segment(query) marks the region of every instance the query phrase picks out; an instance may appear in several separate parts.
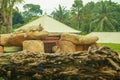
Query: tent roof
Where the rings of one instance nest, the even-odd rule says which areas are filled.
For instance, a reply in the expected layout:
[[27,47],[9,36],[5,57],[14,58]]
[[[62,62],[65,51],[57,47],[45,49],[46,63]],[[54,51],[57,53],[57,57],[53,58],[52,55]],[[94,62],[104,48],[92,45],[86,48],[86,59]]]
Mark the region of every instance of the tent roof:
[[98,43],[120,43],[120,39],[119,35],[120,37],[120,32],[93,32],[87,35],[91,35],[99,37]]
[[46,15],[45,15],[41,17],[23,26],[15,30],[30,28],[28,27],[30,26],[41,25],[44,29],[45,30],[51,33],[78,33],[82,32],[74,29],[73,29],[70,27],[52,18]]

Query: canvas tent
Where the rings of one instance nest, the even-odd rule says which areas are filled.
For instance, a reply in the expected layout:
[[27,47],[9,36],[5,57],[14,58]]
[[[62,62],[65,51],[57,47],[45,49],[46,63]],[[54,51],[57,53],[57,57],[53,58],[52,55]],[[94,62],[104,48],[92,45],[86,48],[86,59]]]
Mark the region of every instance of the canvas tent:
[[120,32],[92,32],[89,34],[87,35],[95,36],[99,37],[98,43],[120,43],[120,39],[119,35],[120,37]]
[[46,15],[44,15],[37,19],[21,27],[15,30],[23,29],[28,28],[29,28],[29,26],[41,25],[44,29],[50,33],[80,33],[80,31],[72,29],[72,28],[54,19],[50,17],[45,14]]

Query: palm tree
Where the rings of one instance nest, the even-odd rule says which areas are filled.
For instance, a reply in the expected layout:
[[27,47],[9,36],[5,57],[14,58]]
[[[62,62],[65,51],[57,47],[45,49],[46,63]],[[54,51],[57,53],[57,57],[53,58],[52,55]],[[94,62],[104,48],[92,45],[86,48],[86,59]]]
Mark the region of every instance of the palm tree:
[[[110,6],[109,2],[111,1],[100,1],[102,2],[98,2],[96,7],[97,7],[96,11],[97,9],[97,13],[95,13],[92,20],[90,24],[90,32],[93,31],[101,31],[99,32],[106,31],[116,31],[114,24],[114,23],[118,22],[113,18],[111,16],[111,12],[109,6]],[[100,5],[100,9],[99,7]]]
[[89,33],[90,25],[89,25],[91,21],[93,14],[94,10],[93,10],[95,6],[95,3],[92,1],[88,3],[82,8],[81,19],[81,26],[80,30],[85,33]]
[[66,9],[64,6],[59,5],[58,9],[56,9],[52,12],[51,16],[52,14],[53,18],[56,18],[54,19],[58,20],[63,23],[67,24],[68,22],[69,15],[69,11],[67,10]]
[[78,27],[80,30],[80,18],[83,6],[83,4],[82,0],[74,0],[74,4],[72,6],[72,14],[75,19],[76,17],[76,21],[78,22]]

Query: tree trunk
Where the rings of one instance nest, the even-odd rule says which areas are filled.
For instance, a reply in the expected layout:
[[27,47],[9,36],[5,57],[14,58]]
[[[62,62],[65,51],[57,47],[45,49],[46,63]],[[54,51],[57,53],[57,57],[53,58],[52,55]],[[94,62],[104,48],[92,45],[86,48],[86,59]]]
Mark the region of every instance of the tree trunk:
[[9,18],[7,15],[7,19],[8,18],[6,24],[5,22],[6,28],[6,32],[9,33],[12,31],[12,17],[10,15]]
[[9,15],[5,14],[4,12],[3,16],[4,14],[4,24],[6,28],[6,33],[10,33],[12,30],[12,12],[10,12]]
[[0,33],[2,33],[2,29],[3,21],[2,10],[0,8]]
[[80,31],[80,20],[78,20],[78,27]]
[[34,53],[26,51],[10,54],[5,54],[0,56],[0,76],[9,80],[82,80],[80,79],[85,80],[120,80],[120,59],[117,53],[109,48],[107,47],[103,47],[96,50],[90,49],[87,51],[73,53],[59,54],[46,54]]
[[77,14],[78,20],[78,28],[80,31],[80,11],[78,9],[78,16]]
[[4,21],[4,25],[6,28],[6,33],[10,33],[11,32],[12,24],[12,12],[14,11],[12,11],[14,3],[13,5],[9,3],[12,3],[6,0],[3,0],[2,3],[1,7],[3,19]]
[[2,24],[0,19],[0,35],[2,32]]

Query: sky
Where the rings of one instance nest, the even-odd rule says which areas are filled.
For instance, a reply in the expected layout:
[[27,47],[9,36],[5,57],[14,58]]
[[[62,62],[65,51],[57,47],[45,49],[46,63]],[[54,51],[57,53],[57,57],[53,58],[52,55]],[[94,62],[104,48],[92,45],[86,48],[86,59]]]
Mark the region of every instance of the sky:
[[[18,5],[19,8],[22,12],[23,10],[22,6],[25,4],[29,4],[29,3],[33,4],[37,4],[40,5],[41,8],[44,12],[43,13],[47,12],[45,13],[49,14],[54,10],[55,10],[56,7],[57,9],[59,4],[66,7],[66,9],[70,10],[69,9],[73,6],[72,5],[74,2],[74,0],[25,0],[22,5]],[[96,2],[100,0],[83,0],[83,4],[85,4],[91,1],[92,1]],[[120,0],[112,0],[112,1],[120,3]]]

